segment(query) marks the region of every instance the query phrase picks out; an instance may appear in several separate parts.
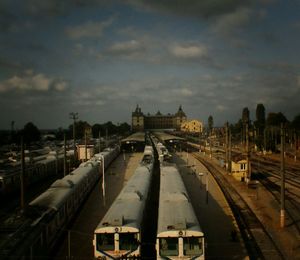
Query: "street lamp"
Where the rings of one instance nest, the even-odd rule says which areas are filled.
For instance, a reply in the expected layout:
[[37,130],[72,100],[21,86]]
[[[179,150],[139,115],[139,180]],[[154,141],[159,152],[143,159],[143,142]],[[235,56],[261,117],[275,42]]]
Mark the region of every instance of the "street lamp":
[[73,120],[73,143],[74,155],[75,161],[77,161],[76,158],[76,144],[75,142],[76,138],[75,131],[75,127],[76,119],[78,119],[78,113],[76,112],[71,112],[69,115],[71,120],[72,118]]
[[105,170],[104,163],[105,165],[104,157],[101,153],[99,156],[101,160],[99,161],[101,161],[102,169],[102,187],[103,201],[105,207],[105,172],[104,168]]

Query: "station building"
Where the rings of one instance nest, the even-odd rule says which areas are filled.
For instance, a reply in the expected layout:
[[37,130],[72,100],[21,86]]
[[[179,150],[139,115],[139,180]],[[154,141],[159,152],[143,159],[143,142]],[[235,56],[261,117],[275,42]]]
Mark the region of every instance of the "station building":
[[195,120],[192,120],[186,121],[181,124],[181,131],[183,132],[196,134],[197,133],[202,133],[203,131],[203,123],[201,121],[197,120],[193,119]]
[[167,129],[170,130],[180,130],[181,128],[182,123],[186,122],[187,121],[187,117],[182,108],[180,104],[178,111],[174,115],[169,113],[165,115],[158,111],[156,114],[152,115],[150,113],[144,114],[141,110],[141,109],[137,104],[137,106],[134,112],[132,112],[132,130],[133,132],[149,130]]

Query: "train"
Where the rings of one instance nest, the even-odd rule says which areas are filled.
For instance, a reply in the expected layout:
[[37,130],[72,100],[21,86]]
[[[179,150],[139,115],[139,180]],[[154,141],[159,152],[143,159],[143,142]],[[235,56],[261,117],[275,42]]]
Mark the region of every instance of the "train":
[[203,260],[205,259],[204,234],[200,226],[190,201],[189,197],[178,169],[175,164],[168,163],[160,164],[160,186],[159,201],[158,222],[156,244],[157,259],[196,259]]
[[[35,183],[51,175],[57,175],[58,173],[63,171],[64,163],[64,156],[63,149],[54,151],[45,150],[37,152],[33,151],[30,156],[25,156],[26,181],[26,185],[30,185]],[[0,175],[0,196],[3,197],[11,194],[20,190],[20,181],[21,165],[20,161],[15,160],[11,158],[11,162],[3,162],[1,166]],[[74,160],[74,154],[73,150],[69,150],[71,151],[67,151],[67,160],[72,161]]]
[[158,154],[158,158],[160,162],[161,163],[165,161],[170,161],[172,159],[172,155],[170,154],[168,150],[162,143],[157,140],[159,139],[152,138],[154,139],[154,143]]
[[106,149],[89,160],[80,164],[80,166],[70,173],[61,179],[56,180],[46,191],[30,202],[26,212],[28,218],[24,223],[22,228],[11,237],[7,243],[3,245],[0,251],[3,252],[2,259],[13,256],[17,259],[35,259],[49,256],[59,238],[66,229],[68,225],[102,174],[101,167],[104,163],[105,169],[116,158],[120,151],[119,145],[114,147]]
[[113,259],[125,257],[140,257],[141,253],[141,243],[143,235],[143,229],[145,213],[147,212],[146,208],[149,197],[149,192],[152,178],[154,162],[153,148],[150,146],[145,146],[143,157],[139,165],[133,174],[96,228],[94,232],[93,247],[94,245],[94,257],[98,259]]

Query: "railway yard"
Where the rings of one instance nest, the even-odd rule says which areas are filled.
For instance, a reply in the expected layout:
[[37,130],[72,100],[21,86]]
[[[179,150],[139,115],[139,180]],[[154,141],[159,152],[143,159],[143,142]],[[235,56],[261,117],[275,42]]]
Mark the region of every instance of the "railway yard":
[[[103,235],[98,239],[95,231],[101,220],[113,215],[106,215],[115,204],[125,199],[119,196],[133,185],[131,177],[136,175],[136,169],[140,167],[145,154],[145,134],[124,139],[126,150],[122,149],[111,163],[106,165],[104,161],[105,153],[97,156],[81,166],[69,175],[52,184],[56,177],[43,182],[36,188],[31,190],[29,208],[34,209],[29,216],[20,215],[19,225],[13,230],[6,223],[9,216],[15,216],[17,200],[11,198],[9,203],[3,199],[1,210],[1,234],[0,253],[1,259],[95,259],[124,259],[136,256],[136,259],[176,259],[176,255],[186,259],[300,259],[300,162],[287,158],[285,168],[285,228],[280,228],[280,161],[277,156],[251,154],[252,179],[251,185],[235,178],[225,170],[221,162],[225,158],[221,147],[218,152],[210,156],[195,145],[191,146],[181,138],[160,133],[151,138],[152,146],[156,147],[151,158],[151,167],[146,166],[150,173],[151,185],[142,196],[142,187],[133,188],[136,197],[128,193],[124,198],[130,200],[137,199],[148,205],[139,216],[136,226],[140,233],[135,235],[136,250],[122,251],[119,239],[122,235],[121,229],[127,226],[125,210],[119,210],[122,221],[114,217],[112,228],[104,232],[113,232],[115,242],[111,242],[109,249],[102,244]],[[188,216],[181,222],[167,225],[169,231],[176,229],[176,244],[174,238],[166,251],[161,243],[165,238],[158,233],[161,200],[159,193],[163,169],[172,165],[178,169],[187,192],[182,199],[175,191],[173,198],[176,205],[168,215],[176,219],[185,215],[180,208],[181,203],[189,203],[196,217],[196,225],[200,235],[195,235],[196,229],[189,231]],[[69,188],[68,194],[63,203],[61,197],[51,199],[53,190],[61,187],[65,190]],[[185,246],[189,232],[200,239]],[[79,187],[80,172],[89,176]],[[162,148],[156,148],[160,142],[166,146]],[[134,242],[128,238],[126,245]],[[27,244],[21,241],[28,237]],[[104,225],[111,226],[107,220]],[[42,212],[40,216],[36,216],[37,212]],[[107,153],[111,158],[109,149]]]

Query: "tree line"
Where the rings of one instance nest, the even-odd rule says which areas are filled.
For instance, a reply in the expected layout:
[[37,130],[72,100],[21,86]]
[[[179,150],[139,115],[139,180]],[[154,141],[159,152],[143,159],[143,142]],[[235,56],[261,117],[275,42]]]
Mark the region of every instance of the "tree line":
[[[130,132],[131,128],[129,124],[125,122],[120,124],[115,125],[111,121],[101,124],[97,123],[92,126],[85,121],[75,121],[75,129],[76,139],[83,139],[85,135],[85,128],[92,128],[92,138],[98,138],[100,133],[102,137],[106,135],[106,133],[109,135],[120,134],[118,135],[123,135]],[[24,141],[27,145],[34,142],[38,142],[42,140],[42,132],[33,122],[29,122],[24,125],[23,129],[16,131],[4,131],[0,132],[0,141],[2,145],[5,144],[14,143],[19,144],[22,136]],[[67,139],[73,139],[73,124],[70,124],[67,129],[60,128],[56,130],[50,130],[46,132],[48,140],[63,140],[65,134]]]
[[[289,121],[286,117],[282,112],[269,112],[266,117],[266,112],[265,108],[263,104],[257,104],[255,115],[255,120],[250,120],[250,112],[247,106],[243,108],[241,117],[237,123],[229,125],[232,136],[233,142],[245,144],[246,140],[246,127],[248,127],[248,130],[250,141],[255,143],[258,150],[269,150],[274,151],[278,148],[276,147],[280,142],[280,128],[282,123],[286,131],[286,139],[288,143],[292,143],[297,145],[300,132],[300,114],[296,115],[292,121]],[[209,116],[208,121],[208,129],[212,129],[213,120],[212,116]]]

